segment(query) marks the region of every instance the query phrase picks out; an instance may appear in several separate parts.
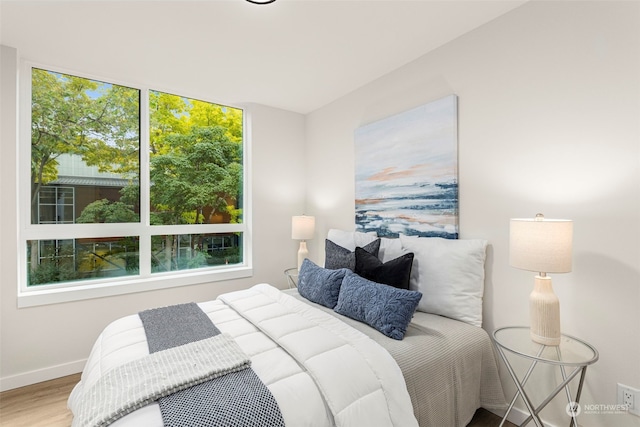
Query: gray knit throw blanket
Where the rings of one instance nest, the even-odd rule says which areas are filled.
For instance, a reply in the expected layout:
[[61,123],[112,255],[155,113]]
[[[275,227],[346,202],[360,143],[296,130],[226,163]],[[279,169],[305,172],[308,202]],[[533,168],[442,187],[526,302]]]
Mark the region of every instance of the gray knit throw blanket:
[[[158,401],[162,414],[164,427],[284,427],[284,421],[276,400],[268,389],[251,368],[246,368],[202,383],[162,398]],[[194,302],[144,311],[139,314],[145,329],[150,353],[206,339],[220,334],[219,330]]]

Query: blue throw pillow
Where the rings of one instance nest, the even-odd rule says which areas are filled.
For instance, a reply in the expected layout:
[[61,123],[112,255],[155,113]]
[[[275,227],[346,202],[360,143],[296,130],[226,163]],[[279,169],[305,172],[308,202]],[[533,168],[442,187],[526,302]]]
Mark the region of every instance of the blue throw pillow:
[[334,309],[337,313],[368,324],[390,338],[402,340],[413,315],[422,296],[421,292],[401,289],[367,280],[350,271],[345,277],[342,283],[337,304]]
[[298,291],[304,298],[332,309],[336,306],[342,282],[346,274],[351,272],[347,268],[333,270],[320,267],[308,259],[305,259],[301,266],[298,278]]

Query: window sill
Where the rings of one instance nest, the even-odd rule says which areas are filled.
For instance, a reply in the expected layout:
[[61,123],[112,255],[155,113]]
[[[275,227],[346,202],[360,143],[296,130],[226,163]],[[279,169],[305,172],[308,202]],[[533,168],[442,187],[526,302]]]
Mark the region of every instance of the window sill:
[[215,282],[220,281],[251,277],[253,273],[251,267],[245,266],[239,266],[218,270],[214,270],[186,272],[182,271],[177,274],[160,274],[144,278],[137,278],[99,284],[70,286],[44,289],[33,289],[18,292],[18,308],[30,307],[69,302],[148,291]]

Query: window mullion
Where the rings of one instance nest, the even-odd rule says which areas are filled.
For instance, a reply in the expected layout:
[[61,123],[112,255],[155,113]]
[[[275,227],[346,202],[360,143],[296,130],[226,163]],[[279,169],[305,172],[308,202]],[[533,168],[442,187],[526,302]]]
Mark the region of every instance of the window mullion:
[[149,154],[150,141],[149,130],[150,126],[149,97],[149,87],[140,88],[140,146],[139,150],[140,160],[140,213],[141,229],[139,245],[139,274],[143,277],[151,275],[151,246],[150,213],[150,203]]

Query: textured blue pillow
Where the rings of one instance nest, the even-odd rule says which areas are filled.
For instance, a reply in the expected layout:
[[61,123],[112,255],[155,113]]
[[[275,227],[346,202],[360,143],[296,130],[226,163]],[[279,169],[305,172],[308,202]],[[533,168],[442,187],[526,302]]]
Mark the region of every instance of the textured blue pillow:
[[333,311],[359,321],[366,323],[390,338],[402,340],[413,315],[422,296],[422,292],[400,289],[367,280],[350,271],[345,277],[342,283],[337,304]]
[[302,296],[311,301],[333,309],[336,305],[340,291],[341,284],[345,275],[351,271],[345,268],[335,270],[327,269],[318,266],[308,259],[305,259],[301,266],[298,278],[298,291]]

